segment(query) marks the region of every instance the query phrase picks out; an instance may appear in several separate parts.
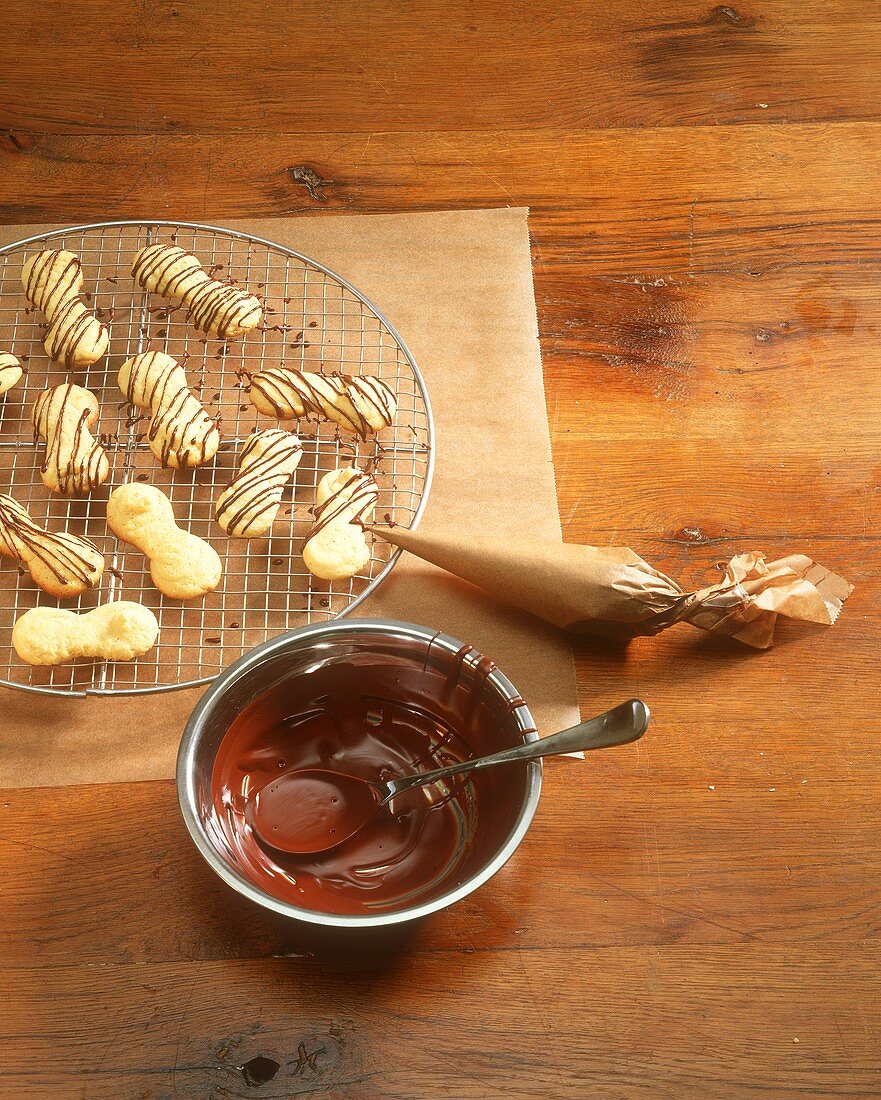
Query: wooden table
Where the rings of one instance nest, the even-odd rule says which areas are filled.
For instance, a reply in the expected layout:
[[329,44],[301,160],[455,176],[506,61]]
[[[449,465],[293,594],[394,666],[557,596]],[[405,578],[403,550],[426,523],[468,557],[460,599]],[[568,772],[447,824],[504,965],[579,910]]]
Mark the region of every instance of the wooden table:
[[[684,627],[621,650],[586,642],[578,650],[581,702],[587,712],[637,692],[652,704],[657,720],[643,745],[574,768],[552,767],[528,843],[490,886],[402,939],[374,938],[348,950],[291,931],[245,906],[203,867],[179,823],[172,782],[7,792],[1,801],[4,1003],[0,1012],[2,1096],[143,1098],[325,1095],[333,1098],[878,1095],[881,1091],[879,687],[881,403],[880,11],[856,0],[758,0],[744,8],[687,1],[525,4],[449,0],[412,5],[150,0],[17,4],[0,38],[0,217],[9,221],[387,211],[528,203],[561,516],[567,540],[627,544],[688,584],[739,548],[806,552],[852,579],[858,590],[832,630],[782,629],[779,646],[763,655],[716,643]],[[249,1084],[239,1067],[260,1054],[280,1066],[267,1084]]]

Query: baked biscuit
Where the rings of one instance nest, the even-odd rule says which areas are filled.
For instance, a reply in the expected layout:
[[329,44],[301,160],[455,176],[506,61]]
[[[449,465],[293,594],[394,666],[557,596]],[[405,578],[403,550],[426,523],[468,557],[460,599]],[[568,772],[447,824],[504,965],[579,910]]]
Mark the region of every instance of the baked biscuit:
[[261,413],[281,419],[329,420],[364,439],[392,424],[397,413],[397,401],[394,392],[386,382],[375,376],[357,376],[337,373],[328,375],[301,371],[276,365],[251,375],[250,384],[250,401]]
[[22,283],[26,297],[43,313],[50,325],[44,337],[44,347],[50,358],[68,368],[85,368],[97,362],[106,352],[109,341],[109,332],[80,298],[83,282],[80,260],[75,254],[64,250],[45,250],[27,259],[22,269]]
[[110,528],[119,538],[141,550],[150,561],[151,577],[157,589],[171,598],[183,600],[199,599],[216,588],[221,578],[222,568],[219,556],[209,543],[177,525],[171,503],[166,495],[152,485],[134,482],[118,486],[110,495],[107,506],[107,521]]
[[51,491],[65,495],[81,495],[94,490],[108,478],[110,469],[105,450],[89,430],[96,422],[99,408],[97,398],[88,390],[74,384],[63,384],[43,391],[34,404],[32,419],[37,434],[46,441],[46,455],[41,470],[42,483]]
[[134,261],[130,272],[143,289],[184,304],[195,327],[206,333],[225,340],[241,335],[259,326],[263,319],[263,310],[259,299],[244,289],[220,282],[208,275],[194,254],[176,245],[154,244],[141,249]]
[[0,495],[0,553],[27,566],[34,581],[40,588],[56,598],[77,597],[98,583],[104,571],[104,558],[98,549],[88,540],[67,532],[50,532],[37,524],[22,505],[11,496]]
[[138,354],[123,363],[118,376],[119,387],[131,403],[153,413],[147,436],[151,450],[163,466],[182,468],[202,465],[214,458],[220,443],[220,434],[216,423],[189,388],[185,369],[170,356],[159,350]]
[[5,394],[19,382],[23,375],[23,369],[18,358],[10,352],[0,353],[0,395]]
[[215,514],[218,523],[230,536],[248,538],[259,537],[268,533],[277,514],[285,487],[296,469],[302,457],[302,445],[296,435],[279,429],[268,429],[256,433],[248,439],[240,454],[239,471],[218,497]]
[[322,579],[333,580],[350,578],[366,566],[370,558],[370,548],[365,535],[364,526],[372,517],[378,493],[377,485],[373,477],[353,467],[343,467],[325,474],[319,481],[316,492],[316,504],[313,510],[314,521],[303,548],[303,559],[310,572]]
[[79,657],[100,658],[111,661],[130,660],[145,653],[155,644],[159,629],[157,619],[152,611],[140,604],[126,601],[117,601],[101,605],[85,613],[42,606],[27,610],[15,623],[12,633],[13,646],[21,659],[32,665],[57,665]]

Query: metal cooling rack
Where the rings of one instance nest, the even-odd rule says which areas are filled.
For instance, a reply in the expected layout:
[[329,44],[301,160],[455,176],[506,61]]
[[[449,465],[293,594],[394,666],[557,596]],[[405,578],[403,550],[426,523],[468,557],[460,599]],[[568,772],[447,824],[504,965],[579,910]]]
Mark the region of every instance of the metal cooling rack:
[[[426,504],[433,470],[433,422],[428,396],[418,366],[394,328],[356,288],[322,265],[278,244],[231,230],[192,223],[123,221],[74,227],[29,238],[0,249],[0,351],[14,351],[27,370],[24,379],[0,400],[0,489],[22,502],[36,521],[88,537],[103,551],[107,565],[100,585],[75,601],[54,601],[9,559],[0,559],[0,683],[30,691],[66,695],[156,692],[207,683],[231,662],[264,639],[301,625],[342,616],[360,603],[386,576],[400,552],[371,537],[371,558],[365,570],[346,582],[324,582],[308,573],[300,557],[318,479],[329,469],[351,462],[374,471],[379,487],[376,517],[415,527]],[[302,369],[377,374],[393,386],[400,404],[395,425],[366,443],[327,425],[299,425],[304,454],[268,539],[228,539],[213,519],[213,501],[236,470],[239,448],[253,429],[278,423],[259,416],[247,398],[247,373],[276,363]],[[222,584],[202,601],[186,604],[166,598],[152,586],[145,556],[110,533],[104,517],[110,489],[131,480],[151,481],[170,496],[178,523],[212,543],[224,563]],[[84,611],[112,599],[137,600],[154,610],[161,626],[158,645],[140,660],[115,663],[79,661],[49,669],[33,668],[18,660],[10,640],[15,618],[38,603]],[[157,465],[145,438],[149,417],[125,403],[115,380],[123,359],[147,349],[165,351],[184,364],[191,384],[209,410],[222,418],[223,442],[214,463],[196,470],[170,471]],[[232,279],[264,298],[265,327],[227,344],[197,332],[173,303],[142,291],[130,277],[131,262],[138,249],[158,241],[176,243],[194,252],[219,280]],[[46,321],[24,298],[19,277],[25,257],[44,247],[65,248],[80,256],[89,302],[111,329],[108,355],[88,370],[69,372],[50,362],[41,344]],[[44,444],[34,442],[30,417],[34,399],[45,387],[70,380],[93,390],[102,406],[98,428],[112,467],[108,482],[87,498],[66,499],[48,492],[39,477]]]

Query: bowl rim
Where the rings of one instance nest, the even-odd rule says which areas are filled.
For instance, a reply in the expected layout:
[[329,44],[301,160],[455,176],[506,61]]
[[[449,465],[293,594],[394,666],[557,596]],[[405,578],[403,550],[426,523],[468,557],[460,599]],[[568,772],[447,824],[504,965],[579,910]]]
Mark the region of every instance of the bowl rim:
[[[357,633],[430,642],[455,654],[464,644],[451,635],[412,623],[380,618],[347,618],[303,626],[264,642],[235,661],[212,682],[192,711],[183,730],[176,764],[176,788],[181,814],[194,845],[211,868],[228,886],[263,908],[306,923],[330,927],[361,928],[384,926],[417,920],[461,900],[493,877],[517,850],[535,816],[542,784],[542,760],[528,762],[526,787],[515,824],[504,843],[483,868],[458,885],[430,901],[388,913],[364,914],[332,914],[300,907],[270,895],[227,863],[209,840],[200,818],[196,797],[195,752],[202,732],[219,697],[265,660],[285,650]],[[522,703],[511,710],[525,743],[539,739],[528,705]],[[520,697],[512,683],[497,667],[486,678],[509,703]],[[483,656],[473,649],[466,659],[469,664]]]

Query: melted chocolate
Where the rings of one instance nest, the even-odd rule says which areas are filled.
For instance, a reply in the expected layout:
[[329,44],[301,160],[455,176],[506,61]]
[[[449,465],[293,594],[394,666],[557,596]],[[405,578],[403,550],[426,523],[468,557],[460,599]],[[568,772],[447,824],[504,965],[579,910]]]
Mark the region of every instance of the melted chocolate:
[[[291,679],[243,710],[222,739],[213,770],[208,826],[216,845],[242,874],[273,895],[306,908],[335,913],[370,913],[428,899],[459,881],[482,859],[493,836],[506,835],[517,803],[518,765],[489,769],[455,784],[412,790],[378,811],[359,832],[330,850],[310,855],[283,853],[261,839],[252,828],[254,796],[291,772],[307,769],[340,772],[374,783],[467,759],[511,745],[498,733],[506,722],[500,698],[476,681],[467,646],[456,662],[456,677],[449,676],[449,658],[415,657],[406,663],[389,656],[362,656],[320,666]],[[289,809],[279,802],[280,818],[269,823],[294,829]]]

